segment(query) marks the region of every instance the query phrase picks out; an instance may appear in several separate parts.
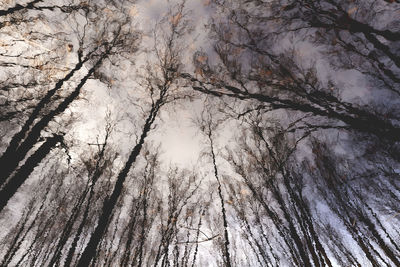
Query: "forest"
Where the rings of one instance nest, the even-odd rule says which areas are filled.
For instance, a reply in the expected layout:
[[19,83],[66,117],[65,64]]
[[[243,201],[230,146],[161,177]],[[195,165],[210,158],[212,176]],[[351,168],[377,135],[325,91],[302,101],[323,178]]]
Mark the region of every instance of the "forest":
[[265,266],[358,266],[400,266],[400,0],[0,0],[0,266],[76,266],[80,267],[149,266],[222,266],[226,267]]

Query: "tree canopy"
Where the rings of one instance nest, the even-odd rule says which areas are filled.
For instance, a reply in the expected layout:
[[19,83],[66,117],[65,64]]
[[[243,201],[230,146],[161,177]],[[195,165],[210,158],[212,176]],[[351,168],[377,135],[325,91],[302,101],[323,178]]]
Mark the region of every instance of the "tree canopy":
[[[400,2],[396,0],[203,0],[138,1],[134,0],[30,0],[26,1],[2,1],[0,12],[0,266],[352,266],[400,266],[400,107]],[[189,151],[195,160],[178,161],[180,151]],[[172,149],[165,132],[173,135],[180,150]],[[179,137],[190,134],[186,141]]]

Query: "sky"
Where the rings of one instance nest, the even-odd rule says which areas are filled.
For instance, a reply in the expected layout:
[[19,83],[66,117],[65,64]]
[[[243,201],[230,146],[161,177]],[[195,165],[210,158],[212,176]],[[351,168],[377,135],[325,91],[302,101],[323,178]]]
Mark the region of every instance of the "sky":
[[[144,96],[135,85],[135,75],[129,75],[130,71],[145,65],[148,55],[140,51],[135,58],[135,66],[121,74],[122,80],[120,86],[116,85],[109,88],[98,80],[90,79],[85,86],[81,99],[72,103],[66,114],[79,117],[67,131],[71,141],[78,143],[72,146],[76,153],[70,151],[73,157],[78,158],[80,153],[86,153],[90,143],[101,142],[104,135],[104,126],[108,113],[115,124],[111,144],[116,146],[118,152],[122,155],[116,165],[122,164],[135,144],[137,135],[131,133],[136,130],[140,132],[146,112],[141,113],[141,109],[134,105],[136,100]],[[160,145],[160,161],[166,166],[176,165],[185,168],[200,169],[199,173],[210,179],[206,182],[212,183],[212,169],[208,161],[201,157],[203,151],[209,152],[209,146],[207,138],[200,132],[195,122],[202,112],[204,107],[204,98],[200,98],[193,101],[184,101],[164,106],[158,116],[155,129],[150,132],[146,142],[156,146]],[[341,91],[333,86],[331,90],[347,101],[354,103],[369,103],[377,97],[369,92],[368,83],[363,75],[355,70],[341,69],[336,71],[324,58],[319,46],[309,44],[300,37],[297,42],[285,38],[276,46],[283,51],[295,45],[298,50],[297,60],[301,61],[305,66],[315,64],[320,80],[326,82],[330,79],[334,80]],[[193,73],[192,58],[195,51],[203,51],[210,55],[213,48],[205,26],[213,12],[210,6],[210,0],[186,0],[186,10],[190,12],[188,16],[194,29],[185,40],[188,44],[188,49],[182,54],[184,71]],[[173,0],[139,0],[136,4],[128,7],[130,14],[136,18],[136,27],[144,33],[142,47],[151,43],[151,33],[157,22],[165,17],[168,7],[172,7],[181,1]],[[234,130],[239,129],[229,122],[219,124],[218,134],[215,138],[215,149],[217,153],[217,165],[221,170],[221,174],[232,174],[227,163],[223,158],[224,146],[232,142],[236,136],[241,135]],[[352,160],[359,155],[348,153],[354,149],[344,140],[348,137],[344,134],[341,141],[333,145],[333,150],[345,158]],[[313,198],[312,203],[325,219],[332,220],[332,224],[340,223],[331,216],[329,207],[318,198]],[[307,157],[312,158],[313,154],[310,144],[300,143],[297,150],[298,162]],[[16,213],[22,210],[20,198],[27,192],[19,192],[13,201]],[[76,54],[72,52],[70,57],[66,57],[65,66],[72,67],[76,62]],[[29,47],[46,50],[46,44],[40,45],[31,42],[23,44]],[[316,189],[308,187],[303,191],[308,195],[314,195]],[[321,138],[327,139],[336,137],[326,131]],[[284,123],[286,113],[279,111],[281,116],[276,116]],[[75,48],[79,45],[71,40]],[[387,101],[399,101],[394,98]],[[117,165],[115,169],[121,168]]]
[[[202,147],[203,138],[193,122],[193,118],[201,111],[202,101],[186,102],[186,101],[171,108],[171,105],[163,107],[159,117],[160,120],[156,129],[151,132],[148,141],[161,144],[161,161],[170,164],[178,165],[182,167],[195,165],[200,155]],[[78,123],[73,129],[74,135],[84,143],[92,142],[98,134],[101,137],[105,115],[108,111],[116,116],[120,113],[124,111],[126,103],[121,102],[121,97],[118,92],[112,91],[101,83],[96,81],[90,81],[85,87],[85,97],[89,101],[81,101],[77,104],[73,105],[72,110],[82,114]],[[206,51],[211,49],[207,36],[207,29],[204,27],[208,20],[211,11],[208,0],[187,0],[185,5],[186,10],[190,10],[190,21],[195,26],[194,30],[189,37],[191,41],[187,54],[183,56],[184,68],[190,71],[192,55],[196,50]],[[180,1],[154,0],[144,1],[140,0],[137,4],[130,8],[132,13],[136,18],[138,28],[148,35],[150,35],[156,23],[165,16],[165,13],[169,6],[173,6]],[[116,125],[117,131],[127,132],[131,123],[124,120]],[[121,138],[117,132],[116,139],[124,140],[127,143],[125,152],[128,152],[132,146],[131,136]],[[138,66],[145,64],[146,58],[146,54],[139,54],[135,63]]]

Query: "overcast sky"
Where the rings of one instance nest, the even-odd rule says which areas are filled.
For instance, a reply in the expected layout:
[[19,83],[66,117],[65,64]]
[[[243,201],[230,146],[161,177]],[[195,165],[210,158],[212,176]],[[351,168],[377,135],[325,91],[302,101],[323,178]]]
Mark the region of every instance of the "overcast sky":
[[[195,101],[193,102],[185,102],[178,105],[174,105],[173,109],[168,105],[163,108],[160,114],[160,122],[155,130],[150,133],[149,139],[157,143],[161,143],[161,159],[167,164],[171,163],[183,166],[189,166],[196,163],[198,159],[202,144],[202,138],[198,130],[193,124],[193,118],[201,111],[202,105],[201,101]],[[91,99],[75,105],[72,111],[78,111],[82,114],[82,118],[72,130],[82,142],[93,142],[97,134],[101,136],[102,126],[104,122],[105,114],[109,111],[116,116],[121,112],[130,112],[126,110],[126,103],[122,102],[123,97],[116,92],[110,90],[99,82],[91,81],[86,87],[86,96]],[[208,51],[211,49],[209,40],[207,40],[207,29],[204,27],[207,22],[212,11],[207,0],[188,0],[186,3],[186,11],[190,12],[190,22],[194,25],[194,30],[189,38],[190,42],[189,48],[183,59],[186,70],[192,70],[191,62],[192,54],[196,51]],[[146,33],[142,45],[146,47],[146,41],[151,43],[151,33],[155,26],[156,22],[160,21],[166,14],[167,9],[180,1],[155,0],[143,1],[139,0],[134,7],[131,7],[133,13],[137,18],[139,29]],[[125,120],[116,125],[116,129],[124,132],[124,128],[129,129],[129,122]],[[146,54],[140,54],[137,58],[136,65],[139,66],[145,63],[146,59]],[[126,137],[119,140],[125,140],[127,146],[121,146],[128,152],[132,145],[132,139]],[[117,132],[116,134],[118,140],[120,137]]]

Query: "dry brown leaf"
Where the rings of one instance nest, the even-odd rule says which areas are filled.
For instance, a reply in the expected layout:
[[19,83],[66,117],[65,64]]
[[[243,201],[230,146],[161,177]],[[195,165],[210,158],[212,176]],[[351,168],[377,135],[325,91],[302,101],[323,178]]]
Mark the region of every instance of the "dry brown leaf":
[[132,6],[129,11],[129,15],[132,17],[134,17],[138,15],[138,10],[136,6]]
[[197,67],[195,71],[196,77],[197,79],[197,75],[199,75],[203,77],[204,77],[204,73],[202,69],[198,68]]
[[180,21],[182,17],[182,14],[181,13],[177,13],[176,15],[171,18],[171,22],[173,26],[177,26]]
[[265,77],[267,77],[271,75],[272,73],[272,71],[267,69],[268,70],[261,69],[259,72],[260,76]]
[[208,58],[206,55],[202,55],[197,58],[197,59],[199,62],[204,64],[204,62],[205,64]]
[[354,7],[348,10],[348,15],[351,16],[357,9],[357,7]]
[[245,196],[248,195],[249,195],[249,191],[245,189],[242,189],[240,192],[240,194]]
[[211,4],[211,0],[203,0],[203,5],[205,6],[209,6]]
[[66,46],[67,52],[71,52],[73,49],[73,45],[71,44],[67,44]]

